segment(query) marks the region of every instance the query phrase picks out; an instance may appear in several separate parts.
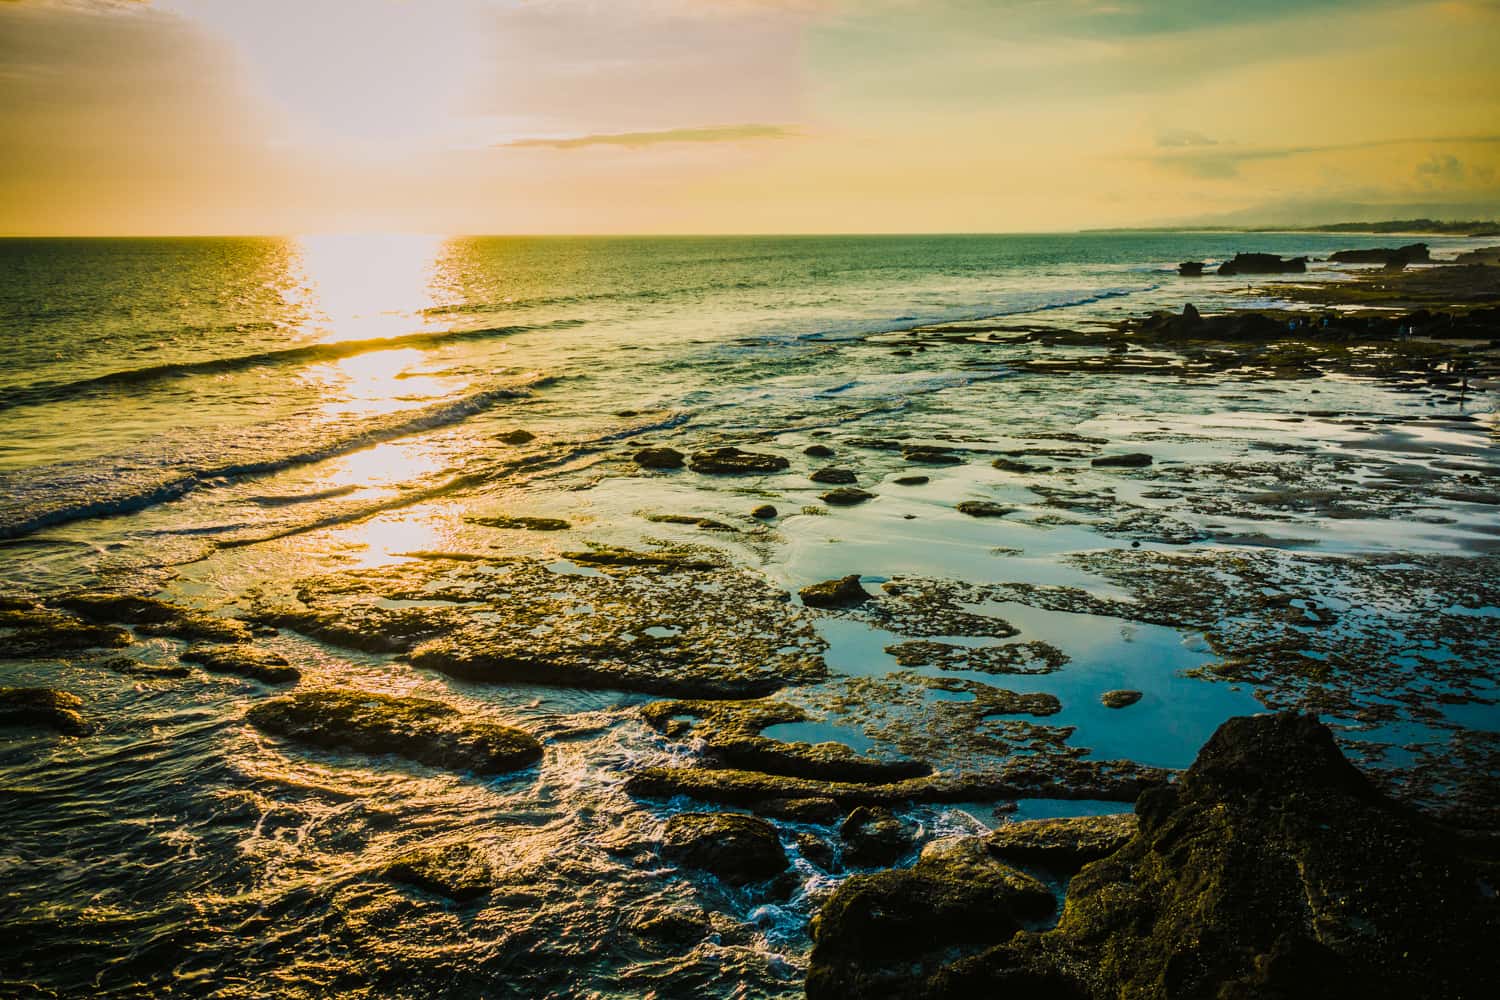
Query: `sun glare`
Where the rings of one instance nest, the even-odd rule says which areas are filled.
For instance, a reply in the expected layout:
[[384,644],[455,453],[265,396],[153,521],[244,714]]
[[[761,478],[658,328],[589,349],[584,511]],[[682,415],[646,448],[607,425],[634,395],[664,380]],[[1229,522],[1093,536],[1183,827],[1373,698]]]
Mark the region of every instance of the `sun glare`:
[[427,324],[422,311],[434,305],[431,289],[436,261],[445,238],[419,234],[349,234],[304,235],[296,240],[302,275],[301,292],[306,306],[319,325],[324,343],[390,337],[413,332]]

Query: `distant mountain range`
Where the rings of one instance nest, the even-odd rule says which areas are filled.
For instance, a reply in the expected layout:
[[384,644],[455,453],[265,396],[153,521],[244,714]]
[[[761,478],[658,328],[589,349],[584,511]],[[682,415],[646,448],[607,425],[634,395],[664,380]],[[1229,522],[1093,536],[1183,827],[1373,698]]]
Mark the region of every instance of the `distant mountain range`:
[[[1422,218],[1376,222],[1344,222],[1324,225],[1296,227],[1295,231],[1342,233],[1412,233],[1482,237],[1500,236],[1500,221],[1444,221]],[[1253,231],[1269,231],[1270,227],[1256,227]]]

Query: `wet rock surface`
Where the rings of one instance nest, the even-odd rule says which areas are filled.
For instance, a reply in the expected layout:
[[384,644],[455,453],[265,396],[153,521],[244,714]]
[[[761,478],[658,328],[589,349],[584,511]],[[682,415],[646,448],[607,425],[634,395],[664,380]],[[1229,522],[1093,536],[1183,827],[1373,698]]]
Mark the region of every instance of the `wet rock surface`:
[[182,660],[200,665],[209,672],[237,675],[272,684],[289,683],[300,679],[302,673],[280,654],[248,645],[194,645],[181,654]]
[[1101,702],[1105,707],[1113,709],[1125,708],[1138,702],[1143,696],[1142,691],[1119,689],[1104,692],[1100,697]]
[[741,886],[770,879],[785,871],[789,863],[774,826],[760,818],[732,813],[686,813],[673,816],[668,822],[663,835],[662,850],[664,856],[685,866],[711,872],[730,885]]
[[949,931],[929,947],[943,947],[944,965],[906,961],[882,980],[865,981],[865,967],[848,957],[878,940],[894,947],[934,905],[923,896],[861,907],[865,926],[851,926],[852,892],[831,898],[817,919],[809,995],[959,997],[986,995],[1099,998],[1123,996],[1266,997],[1326,995],[1465,997],[1486,995],[1494,983],[1494,965],[1486,943],[1500,930],[1500,902],[1491,890],[1498,862],[1493,844],[1463,839],[1382,796],[1340,753],[1329,730],[1310,716],[1284,714],[1232,719],[1218,729],[1178,785],[1148,792],[1137,802],[1138,831],[1123,846],[1086,867],[1072,880],[1060,924],[1049,932],[1021,931],[1013,913],[987,913],[964,897]]
[[790,461],[779,455],[751,452],[732,447],[726,447],[706,451],[694,452],[689,466],[694,472],[716,474],[766,474],[788,469]]
[[923,981],[943,967],[959,947],[976,945],[1050,915],[1056,903],[1044,884],[994,858],[974,839],[931,845],[912,868],[850,876],[824,904],[811,924],[814,944],[806,987],[810,999],[856,997],[917,997]]
[[653,469],[673,469],[682,468],[686,463],[686,457],[676,449],[661,447],[639,449],[633,456],[633,461],[642,468]]
[[365,692],[321,690],[303,692],[257,704],[247,713],[246,720],[266,732],[312,746],[352,750],[368,754],[392,754],[435,767],[484,774],[497,774],[517,770],[536,762],[542,756],[542,744],[528,733],[512,727],[467,717],[446,703],[424,698],[397,697]]
[[26,688],[0,687],[0,726],[20,726],[48,728],[65,735],[80,736],[93,732],[93,727],[82,714],[83,700],[67,692],[37,687]]
[[0,607],[0,656],[11,657],[46,655],[93,648],[118,648],[130,645],[133,636],[126,630],[114,625],[99,625],[28,602],[16,602],[10,606]]
[[861,585],[859,574],[852,574],[839,579],[826,581],[804,587],[799,591],[799,595],[806,606],[823,608],[850,607],[872,600],[872,595]]
[[466,902],[486,895],[497,883],[485,852],[470,845],[455,844],[442,847],[424,848],[400,856],[385,866],[382,872],[385,878],[460,902]]
[[864,490],[852,487],[842,487],[818,495],[819,499],[831,506],[851,506],[863,503],[874,498],[875,494]]
[[887,808],[880,806],[860,806],[853,810],[840,826],[839,835],[844,844],[843,856],[847,865],[858,867],[882,867],[892,865],[913,847],[917,831],[913,825],[901,819]]
[[1054,871],[1075,872],[1087,863],[1114,853],[1137,833],[1137,819],[1134,812],[1100,816],[1087,816],[1005,822],[984,838],[991,852],[1010,863],[1035,864]]
[[833,485],[844,485],[857,483],[858,478],[855,472],[849,469],[829,467],[813,471],[809,476],[810,480],[814,482]]
[[214,616],[155,598],[101,591],[97,592],[80,592],[61,596],[51,603],[95,624],[131,625],[139,635],[161,635],[185,640],[228,643],[247,642],[251,637],[248,627],[242,622]]
[[517,517],[509,516],[472,516],[465,519],[469,523],[496,528],[538,531],[561,531],[571,527],[570,522],[560,518],[521,516]]

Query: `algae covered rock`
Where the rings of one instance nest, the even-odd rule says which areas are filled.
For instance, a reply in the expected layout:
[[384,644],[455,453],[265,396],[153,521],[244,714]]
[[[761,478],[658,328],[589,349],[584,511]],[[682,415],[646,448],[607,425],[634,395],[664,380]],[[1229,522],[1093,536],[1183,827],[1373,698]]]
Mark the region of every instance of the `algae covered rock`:
[[778,455],[750,452],[732,447],[707,450],[693,453],[689,466],[693,471],[701,473],[725,474],[770,473],[780,471],[789,467],[790,461]]
[[163,635],[181,639],[231,643],[248,641],[252,637],[245,623],[212,615],[155,598],[105,591],[88,591],[66,594],[50,602],[91,622],[133,625],[142,635]]
[[856,997],[902,998],[919,996],[922,982],[945,963],[955,947],[1002,938],[1020,929],[1025,921],[1046,917],[1055,907],[1053,895],[1041,882],[1008,866],[991,856],[976,837],[932,844],[913,868],[855,875],[846,880],[825,902],[810,925],[814,944],[806,983],[809,1000]]
[[692,813],[675,815],[668,822],[663,837],[663,855],[686,866],[711,872],[730,885],[741,886],[770,879],[786,870],[789,862],[775,829],[770,823],[752,816],[732,813]]
[[[1497,979],[1492,943],[1500,932],[1500,900],[1493,891],[1500,868],[1493,846],[1458,836],[1385,797],[1340,754],[1330,731],[1310,715],[1283,714],[1230,719],[1214,733],[1180,783],[1147,791],[1137,801],[1138,832],[1114,852],[1086,866],[1072,879],[1062,920],[1052,932],[1015,934],[1014,922],[992,921],[988,949],[951,954],[948,966],[907,984],[909,997],[1166,997],[1210,1000],[1328,996],[1460,998],[1492,995]],[[878,936],[902,930],[924,909],[924,901],[906,908],[892,906],[876,918]],[[848,996],[887,995],[850,990]]]
[[571,523],[565,519],[548,517],[518,516],[473,516],[465,518],[466,523],[505,529],[540,531],[557,531],[566,530],[571,527]]
[[639,467],[650,469],[675,469],[683,467],[685,460],[683,453],[675,449],[664,447],[652,447],[638,450],[632,458]]
[[874,498],[875,494],[855,487],[840,487],[819,495],[819,499],[831,506],[851,506],[859,504]]
[[825,581],[802,588],[798,593],[804,604],[810,607],[829,608],[850,607],[872,599],[872,595],[862,587],[859,574],[851,574],[840,579]]
[[971,517],[982,518],[993,518],[1004,517],[1015,512],[1015,508],[1005,506],[989,501],[965,501],[956,505],[956,510]]
[[1091,466],[1107,468],[1111,467],[1132,468],[1145,467],[1151,465],[1153,461],[1152,456],[1146,453],[1128,453],[1124,454],[1100,456],[1091,460]]
[[778,509],[774,506],[769,504],[766,504],[755,507],[751,512],[751,516],[758,519],[765,520],[775,519],[778,515]]
[[420,849],[398,857],[383,869],[383,875],[391,881],[414,886],[428,892],[443,896],[458,902],[465,902],[487,894],[495,885],[494,874],[483,851],[469,844],[455,844],[442,847]]
[[1144,694],[1138,690],[1124,689],[1117,689],[1104,692],[1100,697],[1101,702],[1106,708],[1117,709],[1124,708],[1139,702]]
[[301,692],[255,705],[245,718],[261,730],[299,742],[326,748],[345,748],[368,754],[392,754],[431,766],[483,774],[505,773],[530,765],[542,757],[542,746],[534,736],[514,728],[465,716],[456,709],[440,701],[353,691],[322,690]]
[[1122,846],[1136,834],[1137,818],[1132,812],[1109,815],[1028,820],[1003,823],[984,839],[990,850],[1003,859],[1018,863],[1034,863],[1054,870],[1075,871],[1087,863],[1109,855]]
[[37,726],[49,728],[65,735],[85,735],[92,731],[92,727],[80,712],[84,702],[76,696],[69,693],[41,687],[13,688],[0,688],[0,725]]
[[270,683],[284,683],[300,680],[300,672],[278,653],[258,649],[249,645],[199,645],[191,647],[180,655],[182,660],[197,663],[209,672],[235,674]]
[[813,471],[808,478],[814,482],[833,485],[851,485],[857,482],[857,476],[852,470],[833,467],[829,467]]
[[880,806],[859,806],[851,812],[840,827],[839,834],[845,845],[844,858],[848,864],[860,867],[874,867],[891,865],[912,848],[916,833],[915,827],[896,816],[890,809]]
[[22,602],[16,602],[11,606],[0,608],[0,656],[41,656],[92,648],[117,648],[130,645],[132,637],[128,631],[117,626],[92,624],[76,617]]

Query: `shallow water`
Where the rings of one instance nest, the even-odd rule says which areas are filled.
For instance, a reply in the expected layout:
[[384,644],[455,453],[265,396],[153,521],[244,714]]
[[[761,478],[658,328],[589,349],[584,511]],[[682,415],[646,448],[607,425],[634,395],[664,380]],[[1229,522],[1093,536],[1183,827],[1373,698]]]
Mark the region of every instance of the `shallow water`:
[[[108,585],[236,614],[316,573],[446,565],[421,554],[538,560],[560,581],[614,579],[563,554],[598,545],[703,545],[787,590],[853,572],[870,592],[914,578],[992,587],[961,610],[1014,626],[1015,635],[931,634],[847,613],[811,616],[832,677],[778,694],[810,717],[765,730],[775,740],[841,741],[863,754],[903,757],[989,687],[1058,697],[1055,715],[982,718],[1059,728],[1083,758],[1183,768],[1218,723],[1304,689],[1202,674],[1222,656],[1179,608],[1165,625],[1145,575],[1105,574],[1075,556],[1201,554],[1246,594],[1279,588],[1340,618],[1305,632],[1313,654],[1379,632],[1412,682],[1325,712],[1350,745],[1380,748],[1379,766],[1401,769],[1463,734],[1500,731],[1496,652],[1480,635],[1495,607],[1456,566],[1492,566],[1500,539],[1494,398],[1465,402],[1344,377],[1286,381],[1022,373],[1018,359],[1088,350],[906,335],[919,324],[983,319],[1080,329],[1192,299],[1203,310],[1259,300],[1240,280],[1176,278],[1175,263],[1252,249],[1312,255],[1381,241],[1321,235],[1102,234],[1062,237],[561,240],[396,238],[217,241],[0,241],[0,576],[12,596]],[[429,696],[533,730],[547,743],[541,766],[496,780],[289,744],[246,726],[242,713],[270,693],[261,683],[199,672],[181,680],[141,680],[102,669],[97,654],[0,658],[0,685],[43,685],[78,694],[99,731],[77,740],[19,727],[0,731],[0,900],[10,939],[0,947],[0,990],[137,995],[798,996],[807,955],[806,917],[841,877],[806,860],[794,835],[830,829],[777,821],[800,878],[788,899],[730,887],[662,861],[655,847],[667,816],[702,804],[636,800],[624,780],[640,766],[693,763],[697,748],[651,730],[636,712],[648,694],[462,680],[283,630],[255,640],[303,669],[303,684]],[[414,846],[474,844],[498,873],[494,893],[462,905],[381,879],[383,865]],[[898,664],[885,647],[916,638],[969,648],[1046,642],[1066,658],[1055,672],[1007,674]],[[731,444],[788,457],[788,471],[751,478],[641,472],[627,458],[643,442],[692,450]],[[1121,802],[1025,799],[912,807],[925,838],[1020,818],[1122,809]],[[1436,570],[1410,606],[1448,623],[1435,639],[1356,572],[1363,557]],[[1031,750],[997,741],[934,749],[940,769],[982,771]],[[961,464],[922,466],[850,439],[899,438],[969,448]],[[825,464],[853,469],[873,501],[829,509],[806,473]],[[998,452],[1083,449],[1047,475],[994,469]],[[703,915],[701,931],[668,941],[639,931],[638,917],[675,911]],[[567,518],[564,532],[495,529],[465,519],[499,515]],[[1149,471],[1093,469],[1088,453],[1150,451]],[[181,642],[141,636],[126,652],[144,662],[175,663]],[[979,519],[954,510],[962,500],[991,500],[1015,512]],[[597,609],[577,602],[554,629],[589,630]],[[1117,687],[1144,692],[1137,705],[1108,710],[1098,696]],[[663,513],[713,518],[734,532],[647,519]],[[643,634],[666,641],[692,621],[688,610]],[[1481,679],[1423,671],[1458,657]],[[450,602],[382,598],[384,608],[442,608]],[[764,525],[746,515],[768,501],[781,515]],[[818,442],[837,449],[829,461],[801,454]],[[1347,272],[1317,267],[1308,280],[1340,280]],[[536,437],[517,445],[499,439],[520,427]],[[1434,239],[1440,257],[1470,243]]]

